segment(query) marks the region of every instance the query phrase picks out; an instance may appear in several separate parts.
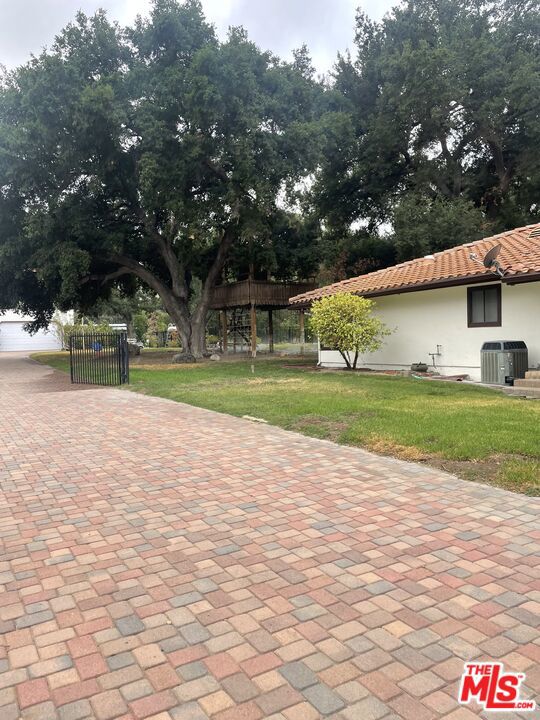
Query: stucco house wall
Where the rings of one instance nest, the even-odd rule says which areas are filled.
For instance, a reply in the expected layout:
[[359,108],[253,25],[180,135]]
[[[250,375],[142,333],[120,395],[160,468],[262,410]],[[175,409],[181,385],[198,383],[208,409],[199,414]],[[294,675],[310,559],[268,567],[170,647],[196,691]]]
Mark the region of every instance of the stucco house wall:
[[[540,281],[513,285],[501,284],[501,306],[502,326],[469,328],[467,314],[467,285],[375,297],[376,313],[393,332],[379,351],[362,357],[359,366],[381,369],[408,369],[413,362],[432,362],[428,353],[437,351],[437,345],[441,345],[441,356],[436,359],[436,370],[444,374],[468,374],[472,380],[480,380],[480,350],[483,343],[490,340],[525,340],[529,351],[529,368],[536,368],[540,363]],[[344,364],[339,352],[323,350],[319,352],[319,362],[326,367],[342,367]],[[482,287],[475,284],[470,287]]]

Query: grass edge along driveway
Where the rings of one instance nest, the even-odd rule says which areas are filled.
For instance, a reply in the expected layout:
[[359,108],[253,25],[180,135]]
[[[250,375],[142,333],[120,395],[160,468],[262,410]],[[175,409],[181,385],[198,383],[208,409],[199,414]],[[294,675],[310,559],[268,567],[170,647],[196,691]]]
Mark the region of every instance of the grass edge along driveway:
[[[130,369],[132,390],[238,416],[247,415],[263,419],[272,424],[308,435],[366,448],[378,453],[429,464],[456,474],[464,479],[485,482],[529,495],[540,495],[540,402],[511,398],[490,389],[456,383],[415,380],[411,378],[346,372],[316,370],[314,359],[272,358],[242,359],[174,366],[167,363],[167,353],[145,352]],[[69,370],[68,353],[35,353],[33,359],[63,371]]]

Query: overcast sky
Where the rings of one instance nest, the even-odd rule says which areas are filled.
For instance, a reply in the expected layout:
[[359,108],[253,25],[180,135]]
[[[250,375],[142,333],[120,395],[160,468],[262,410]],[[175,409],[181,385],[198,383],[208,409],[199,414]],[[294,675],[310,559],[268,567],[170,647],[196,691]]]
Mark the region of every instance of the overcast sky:
[[[355,10],[360,5],[373,19],[379,19],[395,3],[390,0],[202,0],[207,19],[214,23],[220,35],[224,35],[230,25],[244,25],[251,39],[264,49],[269,49],[283,57],[288,57],[291,50],[306,43],[310,49],[316,69],[325,73],[332,65],[338,51],[343,51],[352,45]],[[101,7],[107,10],[110,17],[124,24],[130,23],[137,14],[147,14],[151,0],[0,0],[0,63],[10,68],[25,62],[32,53],[37,53],[45,46],[49,45],[59,30],[72,19],[79,8],[89,14]]]

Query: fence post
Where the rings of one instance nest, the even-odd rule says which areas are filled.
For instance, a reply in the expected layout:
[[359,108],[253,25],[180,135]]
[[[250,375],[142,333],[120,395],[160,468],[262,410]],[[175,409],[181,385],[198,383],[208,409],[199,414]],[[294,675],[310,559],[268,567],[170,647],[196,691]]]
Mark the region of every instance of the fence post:
[[69,338],[69,342],[70,364],[70,376],[71,382],[73,385],[74,381],[74,375],[73,354],[73,337],[72,334]]
[[256,357],[257,343],[257,334],[256,311],[255,305],[253,302],[251,305],[250,317],[251,335],[251,355],[254,359]]
[[305,324],[304,309],[300,309],[299,314],[300,339],[300,354],[304,356],[305,334]]
[[121,352],[122,356],[122,370],[121,383],[129,383],[129,351],[127,339],[127,333],[121,333],[120,343],[122,348]]
[[274,353],[274,339],[273,316],[273,310],[269,308],[268,313],[268,326],[269,352],[270,354]]
[[227,324],[227,311],[223,309],[220,313],[221,322],[222,338],[222,351],[224,355],[228,353],[228,339],[227,335],[228,331]]

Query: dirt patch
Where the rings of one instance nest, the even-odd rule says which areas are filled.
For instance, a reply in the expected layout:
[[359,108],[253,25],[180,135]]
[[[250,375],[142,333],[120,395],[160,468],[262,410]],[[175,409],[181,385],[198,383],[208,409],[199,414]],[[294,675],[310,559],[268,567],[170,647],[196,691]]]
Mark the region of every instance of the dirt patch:
[[504,457],[491,457],[481,460],[451,460],[434,457],[429,457],[425,459],[426,464],[470,481],[489,483],[494,481],[505,461],[509,459]]
[[[465,480],[501,486],[501,474],[508,461],[527,461],[525,457],[513,455],[494,455],[481,460],[454,460],[446,459],[413,446],[408,446],[396,443],[387,438],[373,437],[360,445],[377,454],[392,457],[411,462],[421,463],[457,476]],[[351,421],[359,418],[363,413],[359,413],[339,420],[332,420],[317,416],[306,416],[295,422],[291,429],[300,432],[338,442],[350,426]]]
[[404,377],[409,375],[408,371],[394,370],[375,370],[368,368],[363,368],[349,369],[345,367],[337,367],[333,368],[327,367],[317,367],[314,369],[323,374],[346,374],[350,375],[359,374],[366,375],[383,376]]
[[506,488],[515,492],[521,492],[530,496],[540,496],[540,487],[538,483],[539,469],[538,463],[533,459],[519,455],[495,455],[481,460],[466,461],[446,460],[438,458],[429,458],[426,464],[456,475],[466,480],[484,483]]
[[137,366],[135,367],[148,366],[153,367],[153,366],[171,363],[173,355],[181,352],[177,347],[177,349],[148,351],[143,350],[141,354],[137,356],[130,356],[130,366]]
[[429,454],[413,446],[407,446],[396,443],[388,439],[382,438],[369,438],[366,443],[367,449],[378,454],[383,455],[390,456],[409,461],[418,462],[424,462],[430,459]]
[[300,370],[306,372],[320,372],[321,369],[315,365],[293,364],[284,364],[281,366],[285,369]]
[[284,378],[248,376],[245,382],[249,385],[264,385],[279,386],[284,385],[288,386],[293,385],[299,389],[306,384],[295,378]]
[[352,422],[356,421],[361,417],[371,416],[375,414],[373,411],[362,412],[349,414],[334,420],[324,417],[316,415],[304,416],[296,420],[289,428],[290,429],[298,432],[315,436],[343,444],[342,436],[349,428]]
[[350,419],[340,421],[323,418],[316,416],[305,416],[294,423],[289,429],[302,433],[338,442],[340,437],[348,428],[350,423]]
[[175,363],[170,363],[170,358],[169,361],[158,362],[154,363],[145,362],[141,363],[132,363],[130,360],[130,366],[143,370],[169,370],[188,369],[192,369],[200,367],[202,363],[181,363],[183,364]]
[[404,446],[385,439],[378,438],[370,441],[366,444],[367,449],[381,455],[389,456],[408,461],[417,462],[449,473],[468,481],[479,482],[509,489],[531,495],[539,495],[536,486],[532,485],[529,478],[525,476],[522,482],[511,482],[506,478],[508,463],[527,464],[532,462],[531,458],[519,455],[493,455],[482,459],[472,460],[455,460],[443,458],[434,454],[431,454],[413,446]]

